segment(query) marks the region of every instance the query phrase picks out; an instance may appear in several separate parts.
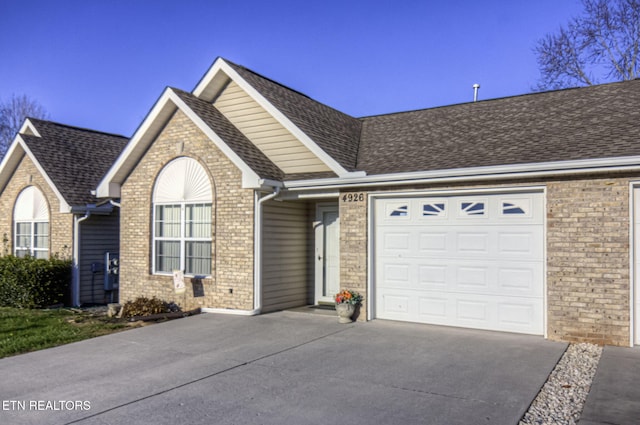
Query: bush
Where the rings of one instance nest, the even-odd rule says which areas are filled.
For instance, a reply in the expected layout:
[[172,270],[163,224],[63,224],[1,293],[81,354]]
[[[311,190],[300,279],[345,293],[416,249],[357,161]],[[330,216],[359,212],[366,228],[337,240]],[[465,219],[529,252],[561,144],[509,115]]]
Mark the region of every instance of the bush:
[[71,261],[52,258],[47,260],[30,257],[19,258],[11,255],[0,257],[0,306],[22,308],[40,308],[64,302],[69,290],[71,279]]
[[139,297],[132,301],[127,301],[123,306],[122,317],[146,316],[179,311],[179,307],[173,303],[168,303],[155,297],[151,298]]

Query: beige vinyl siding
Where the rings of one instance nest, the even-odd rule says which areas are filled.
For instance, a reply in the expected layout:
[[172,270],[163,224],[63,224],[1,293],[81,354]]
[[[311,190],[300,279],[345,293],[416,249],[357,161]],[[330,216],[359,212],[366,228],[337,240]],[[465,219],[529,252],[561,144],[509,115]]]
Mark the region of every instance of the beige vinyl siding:
[[331,171],[329,167],[324,163],[290,132],[284,127],[242,89],[235,82],[231,82],[214,102],[214,106],[228,119],[250,140],[285,173],[298,173]]
[[[92,215],[86,220],[80,223],[79,271],[80,279],[80,304],[104,303],[112,301],[104,289],[104,260],[106,252],[119,252],[119,209],[115,208],[111,215],[107,216],[101,215]],[[92,263],[101,263],[101,271],[92,274],[91,267]],[[117,301],[117,294],[114,294],[114,301]]]
[[310,222],[308,218],[308,209],[306,203],[268,201],[264,206],[263,214],[263,246],[262,275],[263,297],[263,312],[272,311],[306,305],[308,298],[309,259],[310,255],[309,248]]

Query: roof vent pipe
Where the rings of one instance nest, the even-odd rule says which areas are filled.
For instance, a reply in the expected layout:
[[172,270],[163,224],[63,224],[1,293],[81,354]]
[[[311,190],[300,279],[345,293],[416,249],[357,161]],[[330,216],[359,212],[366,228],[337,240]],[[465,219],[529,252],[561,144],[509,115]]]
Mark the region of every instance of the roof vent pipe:
[[477,84],[477,83],[473,85],[474,93],[474,97],[473,101],[476,102],[478,97],[478,89],[480,88],[480,84]]

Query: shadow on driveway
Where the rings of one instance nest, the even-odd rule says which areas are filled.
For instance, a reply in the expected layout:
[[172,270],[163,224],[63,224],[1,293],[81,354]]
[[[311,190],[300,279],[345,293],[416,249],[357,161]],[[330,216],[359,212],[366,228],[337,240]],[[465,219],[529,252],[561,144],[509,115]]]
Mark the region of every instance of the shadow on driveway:
[[432,424],[516,424],[527,409],[568,345],[549,341],[540,337],[383,321],[339,325],[336,318],[290,312],[280,312],[253,317],[213,314],[204,314],[0,360],[0,392],[3,402],[0,424],[119,424],[142,423],[165,424],[312,424],[345,423],[352,425],[377,423]]

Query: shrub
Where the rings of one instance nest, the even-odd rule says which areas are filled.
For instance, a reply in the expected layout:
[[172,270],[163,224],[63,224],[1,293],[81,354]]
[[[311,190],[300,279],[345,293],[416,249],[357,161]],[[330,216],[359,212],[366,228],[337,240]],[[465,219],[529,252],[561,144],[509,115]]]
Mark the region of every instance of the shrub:
[[143,297],[139,297],[132,301],[127,301],[123,306],[122,317],[147,316],[157,314],[167,313],[179,311],[179,307],[173,303],[168,303],[155,297],[149,298]]
[[0,257],[0,306],[23,308],[39,308],[64,302],[69,290],[71,278],[71,261],[60,259],[56,257],[47,260],[30,257],[20,258],[10,255]]

